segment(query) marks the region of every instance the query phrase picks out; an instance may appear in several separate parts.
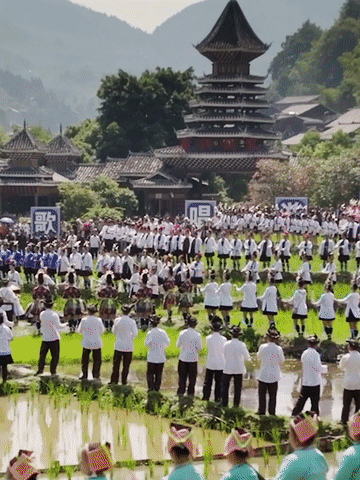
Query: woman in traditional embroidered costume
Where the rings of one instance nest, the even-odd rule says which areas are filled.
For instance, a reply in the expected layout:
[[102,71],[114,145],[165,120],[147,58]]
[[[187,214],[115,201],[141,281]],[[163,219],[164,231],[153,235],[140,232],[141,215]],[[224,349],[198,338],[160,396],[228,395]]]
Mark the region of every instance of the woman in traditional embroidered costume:
[[70,332],[74,333],[77,326],[84,313],[86,312],[86,306],[81,298],[81,293],[80,289],[76,285],[76,273],[72,270],[68,272],[65,281],[65,287],[63,293],[63,298],[67,299],[64,308],[64,318],[65,322],[68,322],[70,328]]
[[192,460],[197,454],[197,450],[193,444],[191,427],[184,426],[179,424],[171,423],[167,446],[169,452],[172,460],[174,463],[174,469],[171,474],[162,480],[180,480],[184,479],[189,480],[205,480],[199,469],[193,465]]
[[140,326],[145,329],[149,326],[149,318],[154,312],[154,304],[152,300],[152,289],[148,285],[148,271],[144,270],[141,276],[141,283],[139,288],[136,293],[137,301],[135,307],[136,316],[140,321]]
[[102,479],[106,479],[105,473],[113,468],[114,464],[112,459],[110,450],[111,446],[107,441],[106,443],[102,445],[99,443],[86,444],[82,450],[81,450],[80,467],[81,472],[85,475],[92,478]]
[[101,300],[99,311],[99,315],[103,321],[105,328],[109,331],[111,331],[116,315],[116,311],[117,305],[116,301],[118,294],[118,289],[114,286],[113,277],[113,273],[108,271],[105,275],[106,282],[105,286],[101,287],[98,292],[98,296]]
[[253,454],[252,445],[251,447],[252,437],[251,433],[242,428],[234,428],[231,433],[226,439],[224,449],[224,455],[230,464],[231,466],[231,470],[222,476],[221,480],[264,480],[251,465],[247,463],[247,459]]
[[44,308],[43,305],[43,301],[47,298],[51,297],[51,293],[49,288],[44,285],[44,274],[41,270],[36,277],[37,281],[37,285],[33,289],[32,296],[34,301],[32,303],[28,308],[26,314],[27,318],[32,318],[31,322],[35,324],[38,331],[40,334],[40,320],[39,318],[40,314]]
[[18,456],[13,458],[10,462],[5,475],[6,480],[36,480],[37,476],[39,473],[31,464],[33,460],[32,456],[33,452],[25,450],[19,450]]
[[185,279],[178,288],[180,295],[178,306],[179,306],[179,310],[182,314],[184,319],[185,325],[187,322],[187,318],[190,313],[189,310],[193,305],[193,299],[191,294],[193,287],[190,277],[190,270],[186,268],[185,275]]
[[163,285],[163,288],[165,292],[164,301],[164,309],[167,310],[168,314],[168,321],[171,325],[172,321],[172,309],[173,307],[176,303],[176,298],[174,290],[176,286],[175,281],[175,279],[172,266],[170,266],[168,272],[168,276],[166,280]]

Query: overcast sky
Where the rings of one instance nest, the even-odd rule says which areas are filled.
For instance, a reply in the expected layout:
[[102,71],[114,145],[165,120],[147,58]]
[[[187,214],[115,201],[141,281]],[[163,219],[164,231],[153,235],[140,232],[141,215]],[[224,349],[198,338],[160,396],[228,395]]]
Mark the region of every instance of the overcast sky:
[[69,0],[74,3],[83,5],[96,11],[116,16],[133,26],[137,27],[147,32],[152,33],[156,27],[162,23],[168,18],[190,5],[204,0]]

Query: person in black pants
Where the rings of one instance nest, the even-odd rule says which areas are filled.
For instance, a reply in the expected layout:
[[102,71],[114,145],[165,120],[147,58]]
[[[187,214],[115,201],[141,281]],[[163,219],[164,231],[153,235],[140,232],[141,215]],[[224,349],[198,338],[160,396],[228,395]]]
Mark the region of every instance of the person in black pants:
[[194,395],[197,375],[197,371],[198,353],[202,347],[201,335],[197,332],[194,329],[198,321],[193,317],[188,317],[188,328],[180,333],[177,343],[177,347],[181,349],[178,365],[178,386],[177,395],[185,395],[187,379],[188,381],[187,395]]
[[92,374],[94,379],[99,379],[100,375],[101,361],[102,361],[101,354],[102,341],[101,336],[105,332],[105,328],[101,319],[101,318],[94,316],[98,308],[92,304],[87,307],[89,315],[82,319],[78,329],[78,332],[83,335],[82,346],[83,346],[82,361],[81,359],[82,367],[82,375],[81,379],[88,379],[88,369],[90,354],[92,351],[93,359],[93,367]]
[[148,348],[147,365],[147,373],[146,373],[148,388],[149,391],[159,391],[161,386],[163,368],[166,358],[164,349],[170,345],[170,340],[166,332],[162,329],[158,328],[160,321],[160,317],[155,315],[150,317],[150,324],[152,328],[146,335],[145,344]]
[[250,355],[244,342],[239,340],[239,336],[243,334],[239,326],[233,325],[231,331],[232,339],[226,342],[224,346],[224,351],[225,363],[222,378],[222,406],[228,406],[229,398],[229,390],[231,379],[234,378],[234,394],[233,407],[239,407],[241,396],[243,374],[246,373],[245,361],[250,360]]
[[356,339],[351,338],[347,340],[348,348],[348,353],[342,357],[339,364],[339,368],[345,372],[344,379],[343,402],[343,406],[341,416],[341,422],[346,425],[349,419],[352,400],[355,402],[355,412],[360,411],[360,359],[359,344]]
[[47,352],[50,350],[51,355],[50,374],[55,375],[59,359],[60,347],[60,336],[59,331],[67,326],[67,324],[61,324],[60,319],[58,314],[52,310],[53,302],[51,298],[47,298],[44,303],[45,309],[40,315],[40,322],[41,326],[40,329],[43,337],[39,356],[38,369],[35,375],[39,375],[43,373],[44,369]]
[[214,391],[215,401],[218,402],[221,400],[221,386],[223,370],[225,364],[224,351],[224,346],[226,342],[226,338],[220,334],[222,327],[222,320],[216,315],[212,320],[211,324],[212,334],[206,337],[207,351],[206,371],[203,389],[203,400],[208,401],[210,398],[213,379],[215,380],[215,386]]
[[131,305],[122,304],[122,311],[123,315],[115,320],[112,330],[116,337],[115,348],[113,360],[113,368],[110,381],[110,384],[117,384],[119,380],[119,373],[121,361],[123,361],[123,365],[121,377],[122,385],[126,385],[134,347],[134,340],[137,336],[138,332],[135,320],[128,315],[132,309]]

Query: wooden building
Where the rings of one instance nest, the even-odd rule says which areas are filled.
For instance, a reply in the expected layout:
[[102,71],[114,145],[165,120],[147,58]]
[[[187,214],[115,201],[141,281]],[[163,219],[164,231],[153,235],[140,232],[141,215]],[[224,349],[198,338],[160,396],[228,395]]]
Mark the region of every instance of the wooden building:
[[193,114],[184,117],[187,128],[176,133],[181,145],[156,150],[155,155],[163,161],[165,165],[171,166],[180,177],[200,177],[203,172],[213,172],[218,174],[231,173],[250,175],[254,173],[258,160],[262,158],[285,159],[280,150],[274,146],[275,141],[281,140],[281,135],[272,131],[274,120],[263,112],[270,106],[264,99],[267,89],[263,87],[264,77],[250,75],[250,62],[265,53],[269,47],[258,38],[249,24],[236,0],[230,0],[219,19],[207,37],[196,46],[197,50],[211,61],[213,66],[211,74],[198,78],[199,86],[196,91],[197,99],[189,103]]

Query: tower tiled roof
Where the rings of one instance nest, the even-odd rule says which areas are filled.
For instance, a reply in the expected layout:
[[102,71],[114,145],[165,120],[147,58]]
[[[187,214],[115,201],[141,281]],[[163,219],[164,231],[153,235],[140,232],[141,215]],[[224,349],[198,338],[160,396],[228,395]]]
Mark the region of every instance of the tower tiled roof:
[[196,46],[198,51],[212,60],[213,54],[217,52],[228,51],[235,51],[249,53],[252,59],[266,52],[269,47],[258,38],[248,22],[242,10],[236,0],[230,0],[213,28],[203,41]]
[[71,140],[67,137],[65,135],[59,134],[48,144],[47,149],[47,155],[68,155],[81,157],[81,153],[79,149],[75,146]]
[[38,152],[45,153],[47,148],[43,143],[34,137],[31,133],[26,127],[25,124],[23,130],[17,133],[11,138],[9,142],[2,146],[1,150],[5,152]]

